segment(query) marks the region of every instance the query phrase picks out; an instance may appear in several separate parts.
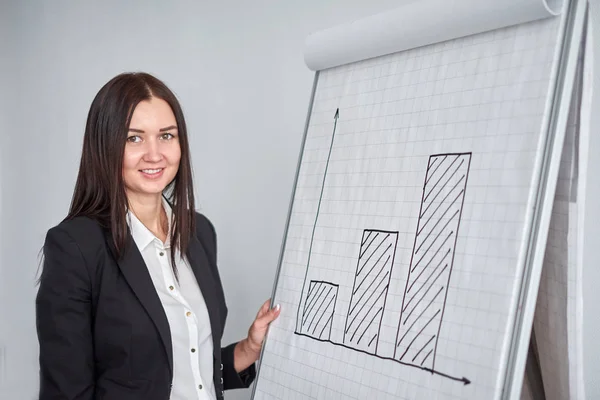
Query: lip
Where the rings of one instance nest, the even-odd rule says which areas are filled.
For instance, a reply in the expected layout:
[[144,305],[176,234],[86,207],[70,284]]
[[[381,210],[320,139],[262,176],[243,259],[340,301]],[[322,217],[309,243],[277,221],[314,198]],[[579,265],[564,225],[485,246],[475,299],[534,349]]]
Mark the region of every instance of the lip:
[[164,168],[153,168],[156,169],[160,169],[160,171],[156,173],[152,174],[147,173],[142,170],[139,170],[139,171],[142,175],[143,176],[148,179],[154,180],[158,179],[162,176],[164,172]]

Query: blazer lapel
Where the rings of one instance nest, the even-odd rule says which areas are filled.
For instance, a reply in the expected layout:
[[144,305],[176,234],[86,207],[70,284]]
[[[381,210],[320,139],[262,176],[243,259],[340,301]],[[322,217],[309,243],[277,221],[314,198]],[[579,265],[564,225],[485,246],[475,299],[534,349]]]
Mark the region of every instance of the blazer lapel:
[[198,283],[207,307],[210,321],[213,340],[213,352],[216,358],[220,352],[219,342],[217,339],[221,333],[221,326],[218,313],[217,293],[215,289],[216,282],[211,271],[208,258],[203,247],[196,236],[192,236],[189,244],[188,257],[190,265]]
[[167,317],[165,313],[143,258],[130,234],[129,236],[129,243],[121,259],[117,261],[119,268],[138,299],[145,309],[158,330],[163,345],[166,353],[171,373],[173,372],[173,361],[171,335]]

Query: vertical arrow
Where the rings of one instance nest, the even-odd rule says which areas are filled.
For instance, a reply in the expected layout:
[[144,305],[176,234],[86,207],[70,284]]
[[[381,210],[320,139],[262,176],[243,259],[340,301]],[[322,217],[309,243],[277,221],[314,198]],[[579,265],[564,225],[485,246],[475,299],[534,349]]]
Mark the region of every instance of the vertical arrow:
[[322,198],[328,169],[329,163],[334,141],[337,124],[339,117],[339,108],[337,108],[334,117],[334,125],[330,145],[328,156],[323,177],[322,185],[315,218],[315,222],[313,226],[306,269],[305,276],[301,293],[301,297],[298,305],[298,309],[296,323],[296,333],[300,333],[298,321],[299,316],[301,315],[300,311],[302,302],[302,296],[304,296],[304,291],[307,278],[311,255],[314,238],[315,231],[319,215]]

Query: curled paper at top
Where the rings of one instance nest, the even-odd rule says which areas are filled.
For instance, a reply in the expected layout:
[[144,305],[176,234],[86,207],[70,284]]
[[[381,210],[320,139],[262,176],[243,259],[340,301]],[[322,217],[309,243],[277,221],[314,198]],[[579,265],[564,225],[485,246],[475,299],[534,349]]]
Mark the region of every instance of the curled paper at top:
[[321,70],[354,62],[470,35],[559,15],[562,11],[564,4],[563,0],[413,0],[399,8],[314,33],[308,36],[305,42],[304,56],[306,65],[312,70]]

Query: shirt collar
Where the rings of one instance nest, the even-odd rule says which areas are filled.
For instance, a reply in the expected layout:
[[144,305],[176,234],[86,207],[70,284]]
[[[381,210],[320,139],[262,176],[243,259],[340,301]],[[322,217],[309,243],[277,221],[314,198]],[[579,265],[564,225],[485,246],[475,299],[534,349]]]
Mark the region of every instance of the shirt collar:
[[[162,241],[155,236],[135,215],[131,210],[128,210],[127,215],[127,222],[130,228],[132,236],[138,247],[141,250],[145,249],[148,245],[154,241],[162,246]],[[168,224],[168,230],[166,242],[163,247],[167,248],[170,247],[170,237],[172,226],[172,210],[169,204],[163,196],[162,198],[162,204],[167,216]]]

